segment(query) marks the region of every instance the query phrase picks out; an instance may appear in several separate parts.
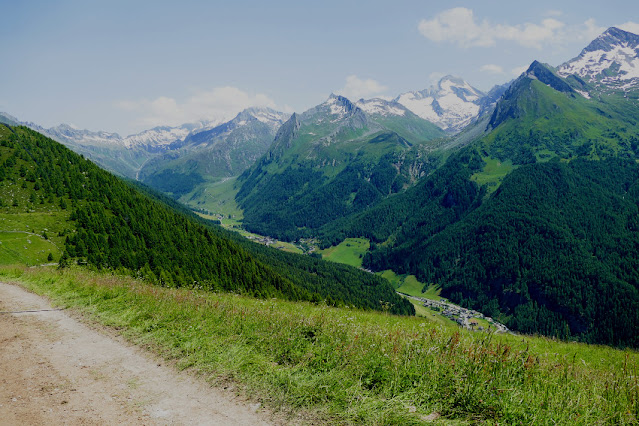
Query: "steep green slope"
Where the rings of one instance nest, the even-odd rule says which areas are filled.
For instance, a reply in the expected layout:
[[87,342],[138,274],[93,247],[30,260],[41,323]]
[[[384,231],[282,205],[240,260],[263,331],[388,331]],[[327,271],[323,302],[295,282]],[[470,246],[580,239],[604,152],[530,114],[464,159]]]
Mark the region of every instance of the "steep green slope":
[[233,242],[248,252],[256,259],[264,263],[281,275],[311,293],[311,300],[317,301],[319,297],[324,299],[329,305],[350,306],[366,309],[379,310],[388,306],[391,313],[403,315],[414,315],[414,308],[409,302],[396,295],[386,279],[357,268],[331,262],[323,261],[316,257],[297,254],[275,249],[250,241],[239,234],[217,226],[210,226],[214,223],[197,215],[190,210],[166,195],[157,192],[138,182],[130,182],[146,195],[170,207],[195,222],[208,227],[210,231],[222,238]]
[[280,129],[269,151],[238,179],[242,185],[237,196],[237,201],[244,210],[244,226],[251,231],[287,240],[311,235],[321,226],[334,220],[369,207],[389,195],[403,190],[416,179],[426,174],[438,164],[439,156],[433,155],[434,145],[427,142],[444,132],[399,106],[387,105],[396,114],[398,110],[402,115],[366,113],[346,98],[333,96],[328,101],[300,115],[295,114]]
[[[637,147],[637,117],[639,112],[633,105],[613,95],[600,99],[587,99],[570,89],[566,81],[556,76],[539,63],[534,63],[526,75],[519,78],[506,93],[494,112],[489,125],[495,129],[476,146],[487,155],[500,160],[511,159],[515,165],[543,161],[556,156],[566,159],[577,157],[601,158],[615,156],[634,158]],[[549,74],[553,76],[545,82],[536,76],[543,76]],[[559,86],[563,91],[557,90],[552,86]]]
[[64,242],[64,253],[59,261],[63,265],[75,260],[102,269],[118,270],[135,274],[150,281],[167,286],[196,286],[211,289],[239,292],[262,297],[274,296],[292,299],[327,299],[331,302],[381,310],[380,299],[389,302],[397,313],[412,313],[412,308],[393,293],[387,282],[355,269],[339,269],[330,264],[313,259],[308,265],[296,257],[271,261],[271,254],[278,256],[280,252],[273,250],[256,255],[247,249],[225,237],[224,233],[168,208],[164,203],[155,200],[49,139],[24,127],[12,129],[3,126],[0,150],[0,183],[8,188],[18,187],[20,191],[8,191],[14,198],[6,211],[9,216],[26,210],[39,221],[47,209],[59,214],[53,223]]
[[348,237],[365,237],[372,241],[371,250],[377,250],[379,243],[385,243],[384,247],[400,245],[414,238],[418,229],[428,234],[438,232],[446,226],[459,220],[469,211],[480,205],[484,193],[475,182],[470,180],[473,173],[481,169],[484,163],[477,151],[466,149],[451,156],[444,165],[403,193],[391,196],[366,211],[339,219],[322,227],[319,231],[322,248],[336,244]]

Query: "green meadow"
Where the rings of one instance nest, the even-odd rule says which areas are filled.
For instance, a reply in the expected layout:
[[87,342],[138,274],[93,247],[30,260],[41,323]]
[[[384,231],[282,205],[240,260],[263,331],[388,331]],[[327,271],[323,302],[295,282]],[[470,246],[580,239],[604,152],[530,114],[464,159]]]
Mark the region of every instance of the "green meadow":
[[362,258],[363,256],[369,248],[370,244],[368,240],[363,238],[347,238],[338,245],[319,251],[323,259],[339,263],[342,263],[357,267],[362,267]]

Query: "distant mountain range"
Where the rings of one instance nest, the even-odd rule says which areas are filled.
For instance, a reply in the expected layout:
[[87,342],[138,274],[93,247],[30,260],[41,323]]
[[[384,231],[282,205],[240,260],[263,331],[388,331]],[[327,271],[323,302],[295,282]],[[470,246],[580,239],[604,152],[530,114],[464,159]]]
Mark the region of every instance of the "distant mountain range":
[[200,173],[215,177],[237,176],[266,151],[279,127],[290,115],[265,108],[249,108],[227,122],[205,121],[184,124],[176,127],[162,126],[124,137],[117,134],[101,131],[96,132],[78,129],[65,124],[47,129],[30,122],[23,122],[5,113],[0,113],[0,121],[15,125],[22,124],[50,137],[93,160],[104,168],[131,179],[141,180],[165,192],[171,187],[179,192],[188,191],[192,185],[184,187],[185,173],[190,176],[197,172],[197,182],[202,180]]
[[[176,127],[160,126],[124,137],[116,133],[84,130],[65,124],[46,129],[35,123],[22,121],[6,113],[0,113],[0,121],[25,125],[58,141],[114,172],[133,179],[142,179],[165,168],[171,168],[176,160],[187,153],[193,154],[196,149],[202,154],[209,148],[213,151],[205,156],[210,160],[217,155],[223,171],[214,171],[212,166],[205,172],[217,176],[225,176],[242,173],[237,167],[241,164],[247,167],[268,148],[277,129],[290,115],[266,108],[249,108],[230,121],[211,120],[184,124]],[[391,102],[381,99],[361,99],[353,104],[369,114],[380,117],[401,117],[410,112],[434,124],[450,134],[455,134],[494,107],[496,101],[508,86],[497,86],[487,93],[476,90],[460,77],[446,76],[435,86],[425,90],[401,94]],[[237,139],[233,142],[235,154],[225,151],[219,141],[226,135]],[[254,147],[247,150],[245,157],[241,158],[241,138]],[[237,138],[239,127],[248,126],[244,136]],[[153,166],[150,170],[142,170],[148,164]],[[256,125],[262,129],[251,129]],[[167,161],[166,167],[160,164]],[[229,136],[232,131],[236,136]]]
[[166,150],[147,161],[136,175],[137,179],[177,198],[192,191],[200,184],[236,176],[252,165],[270,146],[279,127],[289,118],[289,114],[283,113],[266,108],[250,108],[241,112],[233,119],[210,129],[198,129],[187,134],[183,139],[170,144]]

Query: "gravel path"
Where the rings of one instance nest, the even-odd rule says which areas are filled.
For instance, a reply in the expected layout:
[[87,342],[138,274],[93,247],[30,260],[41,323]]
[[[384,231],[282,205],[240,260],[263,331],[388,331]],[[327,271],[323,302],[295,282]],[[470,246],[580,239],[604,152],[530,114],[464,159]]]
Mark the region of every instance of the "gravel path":
[[118,338],[95,330],[83,324],[64,311],[54,310],[46,300],[17,286],[0,283],[0,346],[0,425],[252,425],[269,424],[270,414],[235,397],[232,392],[212,388],[203,381],[167,366],[160,360]]

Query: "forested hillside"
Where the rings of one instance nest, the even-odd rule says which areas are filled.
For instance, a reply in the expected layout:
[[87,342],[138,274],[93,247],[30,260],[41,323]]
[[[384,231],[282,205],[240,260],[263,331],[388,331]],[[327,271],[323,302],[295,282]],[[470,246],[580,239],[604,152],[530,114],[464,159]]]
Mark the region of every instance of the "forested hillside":
[[440,164],[440,157],[433,152],[437,143],[431,140],[443,136],[443,131],[427,121],[420,118],[401,105],[379,99],[374,102],[354,104],[344,97],[332,95],[327,101],[301,114],[294,114],[280,129],[268,152],[237,179],[241,186],[236,198],[244,213],[244,227],[254,232],[287,240],[314,235],[321,226],[348,215],[363,211],[391,194],[400,192]]
[[486,203],[436,235],[424,225],[403,245],[392,248],[380,248],[366,256],[365,264],[373,268],[384,269],[391,265],[400,272],[415,274],[424,282],[437,282],[443,286],[443,293],[461,304],[500,318],[513,328],[521,331],[623,346],[639,346],[639,177],[639,166],[634,162],[611,159],[603,161],[576,160],[568,164],[555,162],[522,167],[510,174],[497,191]]
[[260,259],[245,248],[223,236],[219,232],[169,208],[164,204],[154,200],[57,143],[24,127],[2,127],[0,183],[12,187],[13,202],[3,202],[6,213],[31,212],[35,218],[39,210],[34,206],[43,205],[65,213],[68,225],[60,234],[66,240],[59,264],[86,263],[100,269],[118,270],[140,276],[151,282],[167,286],[196,286],[213,290],[231,291],[262,297],[281,297],[293,300],[320,300],[328,298],[329,302],[381,310],[380,300],[388,302],[396,313],[413,313],[412,306],[395,295],[385,281],[360,271],[346,271],[328,263],[305,260],[298,265],[294,258],[269,264],[269,255],[261,255]]

